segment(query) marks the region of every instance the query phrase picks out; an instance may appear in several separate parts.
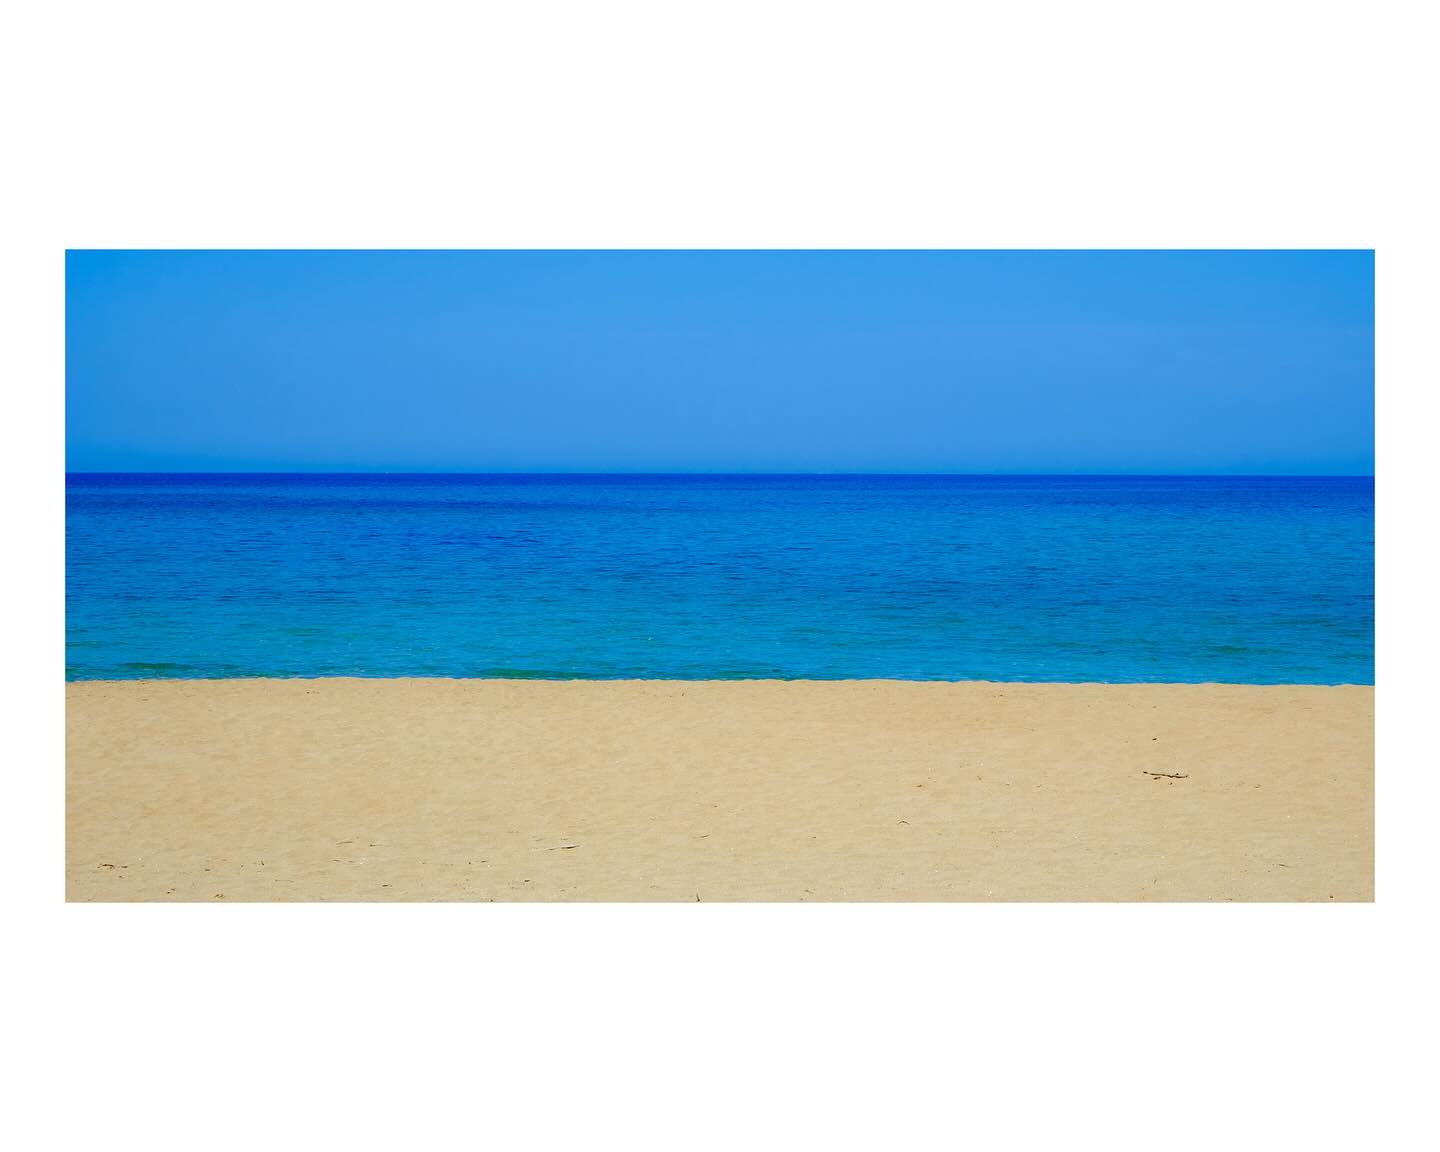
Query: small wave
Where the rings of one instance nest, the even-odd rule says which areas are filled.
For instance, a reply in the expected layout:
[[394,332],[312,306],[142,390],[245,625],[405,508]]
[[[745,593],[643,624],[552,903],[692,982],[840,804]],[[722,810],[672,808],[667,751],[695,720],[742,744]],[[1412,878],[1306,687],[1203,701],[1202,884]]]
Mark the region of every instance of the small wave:
[[493,667],[482,670],[474,675],[483,678],[525,679],[544,680],[601,679],[607,677],[593,673],[506,667]]

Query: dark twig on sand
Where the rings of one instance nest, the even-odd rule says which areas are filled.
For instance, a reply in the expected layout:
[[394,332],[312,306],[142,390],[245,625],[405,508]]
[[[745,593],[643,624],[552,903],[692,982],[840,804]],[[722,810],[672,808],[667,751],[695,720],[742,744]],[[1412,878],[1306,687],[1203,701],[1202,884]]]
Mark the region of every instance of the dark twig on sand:
[[1152,776],[1153,778],[1182,779],[1188,778],[1188,774],[1152,772],[1147,770],[1142,770],[1148,775]]

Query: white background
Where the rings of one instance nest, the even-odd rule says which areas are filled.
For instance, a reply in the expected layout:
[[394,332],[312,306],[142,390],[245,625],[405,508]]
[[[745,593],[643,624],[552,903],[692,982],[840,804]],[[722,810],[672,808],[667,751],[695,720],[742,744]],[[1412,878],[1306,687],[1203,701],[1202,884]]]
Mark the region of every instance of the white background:
[[[0,43],[4,103],[3,326],[6,582],[4,858],[6,1118],[12,1148],[861,1147],[1397,1148],[1434,1142],[1435,952],[1424,932],[1434,913],[1434,486],[1436,421],[1435,40],[1419,25],[1419,4],[676,4],[130,3],[12,7]],[[98,247],[365,247],[1376,247],[1379,502],[1378,902],[1373,906],[70,906],[63,903],[63,249]]]

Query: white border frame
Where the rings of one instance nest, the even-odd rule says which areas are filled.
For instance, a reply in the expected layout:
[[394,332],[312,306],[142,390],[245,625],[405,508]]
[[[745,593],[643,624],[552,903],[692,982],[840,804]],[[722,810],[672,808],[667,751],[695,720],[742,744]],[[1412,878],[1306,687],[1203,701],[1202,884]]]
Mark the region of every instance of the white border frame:
[[[10,946],[12,1127],[30,1128],[25,1146],[447,1145],[489,1136],[497,1146],[931,1146],[971,1137],[979,1147],[1068,1146],[1091,1135],[1109,1147],[1407,1147],[1425,1127],[1420,1080],[1436,1017],[1424,918],[1432,899],[1433,740],[1422,727],[1435,650],[1429,473],[1436,431],[1432,129],[1421,110],[1437,105],[1430,43],[1400,5],[1023,3],[972,9],[934,4],[482,5],[253,4],[242,10],[140,2],[30,6],[14,22],[1,79],[13,115],[4,289],[9,603],[15,641],[2,666],[13,720],[4,880],[14,923]],[[1378,904],[1371,906],[585,906],[99,907],[62,904],[63,249],[162,247],[1376,247],[1379,318]]]

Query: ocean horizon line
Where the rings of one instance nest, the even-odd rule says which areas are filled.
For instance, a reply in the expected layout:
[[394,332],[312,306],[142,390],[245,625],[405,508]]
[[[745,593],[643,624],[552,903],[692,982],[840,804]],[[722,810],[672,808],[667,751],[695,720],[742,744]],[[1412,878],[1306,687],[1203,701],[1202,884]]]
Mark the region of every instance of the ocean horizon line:
[[1331,479],[1375,480],[1374,472],[1137,472],[1087,471],[957,471],[677,470],[553,470],[307,469],[118,469],[66,469],[65,478],[126,476],[157,477],[273,476],[278,477],[402,476],[407,477],[522,478],[530,477],[721,478],[761,478],[784,477],[811,478],[898,478],[1013,479],[1025,478],[1048,479],[1159,479],[1280,480]]

